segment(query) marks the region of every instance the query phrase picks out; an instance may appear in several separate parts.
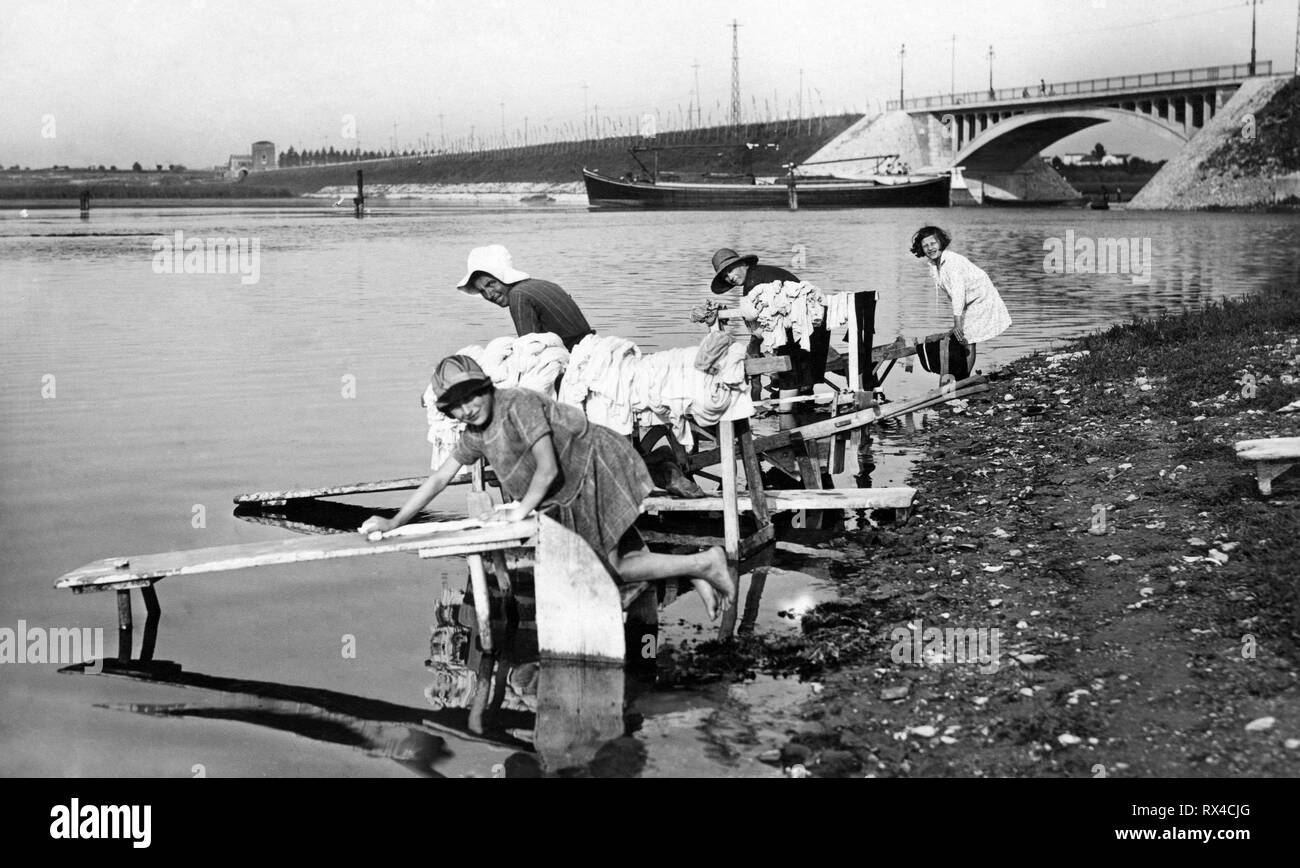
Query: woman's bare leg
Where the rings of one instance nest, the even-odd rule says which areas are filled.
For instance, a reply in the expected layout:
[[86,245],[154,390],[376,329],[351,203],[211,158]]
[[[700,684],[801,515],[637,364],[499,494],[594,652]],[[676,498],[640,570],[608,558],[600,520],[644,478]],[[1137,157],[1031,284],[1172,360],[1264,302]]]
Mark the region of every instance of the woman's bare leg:
[[628,553],[620,557],[612,556],[613,565],[623,582],[654,581],[683,577],[689,578],[704,602],[709,618],[716,619],[722,607],[735,598],[735,588],[731,578],[724,549],[716,546],[704,551],[689,555],[672,555],[641,550]]

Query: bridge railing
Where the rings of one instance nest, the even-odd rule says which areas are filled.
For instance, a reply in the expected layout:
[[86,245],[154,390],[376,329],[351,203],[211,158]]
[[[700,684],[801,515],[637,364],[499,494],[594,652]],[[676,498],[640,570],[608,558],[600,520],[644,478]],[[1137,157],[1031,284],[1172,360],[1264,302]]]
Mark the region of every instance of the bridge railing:
[[1257,62],[1253,74],[1249,63],[1186,69],[1033,85],[1024,87],[977,91],[907,99],[901,103],[897,100],[886,101],[886,110],[943,108],[981,103],[1016,101],[1022,103],[1069,96],[1104,94],[1167,86],[1238,81],[1256,75],[1271,75],[1272,61]]

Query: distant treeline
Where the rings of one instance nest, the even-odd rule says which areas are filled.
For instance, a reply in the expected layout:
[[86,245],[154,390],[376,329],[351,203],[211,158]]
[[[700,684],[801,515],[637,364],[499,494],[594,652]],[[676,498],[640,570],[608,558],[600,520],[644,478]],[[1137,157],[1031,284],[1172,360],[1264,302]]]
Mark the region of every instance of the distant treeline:
[[[559,183],[579,181],[581,166],[617,176],[630,172],[644,173],[628,152],[634,146],[652,143],[661,147],[702,146],[658,152],[660,171],[771,175],[785,174],[784,163],[802,162],[862,117],[857,113],[814,118],[674,131],[649,140],[637,135],[577,141],[555,142],[493,150],[470,150],[457,153],[411,154],[362,162],[342,162],[353,155],[336,151],[333,158],[340,162],[251,173],[240,183],[244,186],[288,187],[300,193],[313,192],[325,186],[354,185],[356,169],[363,170],[366,184],[522,183],[527,182]],[[653,169],[654,153],[640,154],[647,169]],[[295,155],[295,159],[307,160],[310,152]],[[330,160],[330,152],[325,150],[323,160]]]

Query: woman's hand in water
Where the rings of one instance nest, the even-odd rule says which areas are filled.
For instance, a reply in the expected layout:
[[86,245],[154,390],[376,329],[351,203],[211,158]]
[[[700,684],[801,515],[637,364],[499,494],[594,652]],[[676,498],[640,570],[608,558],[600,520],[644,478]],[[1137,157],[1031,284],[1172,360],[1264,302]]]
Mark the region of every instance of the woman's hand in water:
[[374,532],[387,532],[397,525],[391,520],[380,516],[370,516],[359,529],[360,534],[367,535]]

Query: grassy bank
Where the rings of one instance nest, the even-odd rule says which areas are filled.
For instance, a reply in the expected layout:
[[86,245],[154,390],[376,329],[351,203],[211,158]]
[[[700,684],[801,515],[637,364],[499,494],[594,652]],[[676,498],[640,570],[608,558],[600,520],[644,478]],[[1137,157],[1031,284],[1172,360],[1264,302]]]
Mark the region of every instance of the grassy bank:
[[[831,546],[859,556],[835,566],[842,599],[813,610],[798,638],[776,642],[754,637],[735,647],[704,646],[689,663],[693,671],[756,667],[800,672],[825,684],[781,758],[819,775],[1101,776],[1300,775],[1300,630],[1296,565],[1300,560],[1300,470],[1280,478],[1270,498],[1258,495],[1252,468],[1234,457],[1234,440],[1300,435],[1300,416],[1275,410],[1300,396],[1300,291],[1293,287],[1242,300],[1123,325],[1081,340],[1073,352],[1025,359],[1005,370],[992,391],[963,407],[949,407],[922,433],[928,453],[913,477],[920,505],[909,524],[852,534]],[[972,662],[925,640],[919,660],[910,636],[932,627],[976,631],[997,651]]]

